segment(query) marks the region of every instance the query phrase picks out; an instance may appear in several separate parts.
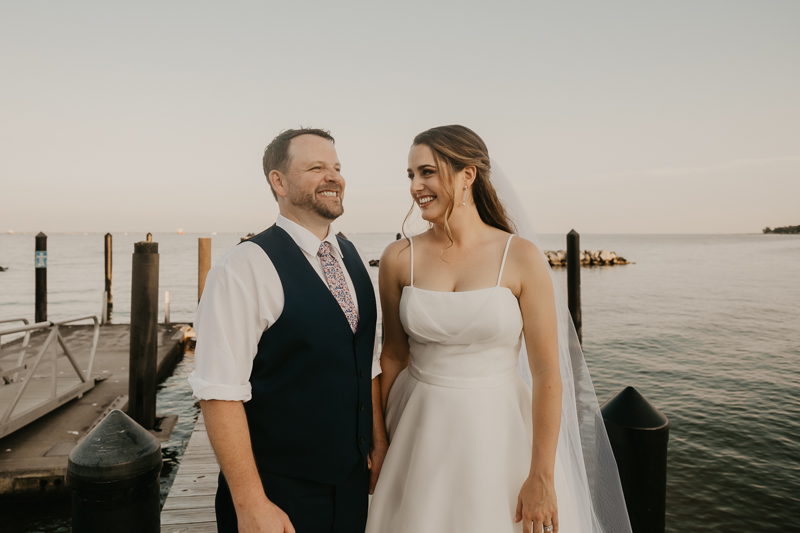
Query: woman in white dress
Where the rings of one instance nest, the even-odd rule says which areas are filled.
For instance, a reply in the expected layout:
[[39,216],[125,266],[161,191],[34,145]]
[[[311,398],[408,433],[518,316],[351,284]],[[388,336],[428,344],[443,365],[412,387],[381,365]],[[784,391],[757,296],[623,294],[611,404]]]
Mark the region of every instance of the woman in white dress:
[[[380,379],[389,446],[371,503],[367,533],[603,532],[631,531],[626,518],[610,522],[597,514],[592,501],[594,481],[587,481],[587,472],[596,469],[585,460],[577,432],[575,396],[585,395],[560,351],[569,359],[568,337],[563,335],[549,266],[534,242],[513,235],[515,228],[494,188],[488,151],[480,137],[464,126],[444,126],[418,134],[409,153],[410,194],[430,227],[426,232],[388,246],[380,261],[380,292],[385,330]],[[627,525],[627,529],[611,529],[603,522]],[[614,495],[620,501],[619,480],[615,478]]]

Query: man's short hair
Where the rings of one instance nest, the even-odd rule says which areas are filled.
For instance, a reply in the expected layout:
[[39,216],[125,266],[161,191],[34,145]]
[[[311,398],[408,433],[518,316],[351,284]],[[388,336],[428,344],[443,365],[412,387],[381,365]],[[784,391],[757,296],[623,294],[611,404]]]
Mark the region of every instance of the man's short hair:
[[265,149],[262,162],[265,175],[270,186],[273,195],[277,201],[277,195],[269,179],[269,174],[273,169],[285,174],[290,163],[289,147],[293,138],[306,134],[315,135],[328,140],[335,145],[335,140],[327,130],[312,128],[300,128],[298,129],[290,129],[283,131],[276,136]]

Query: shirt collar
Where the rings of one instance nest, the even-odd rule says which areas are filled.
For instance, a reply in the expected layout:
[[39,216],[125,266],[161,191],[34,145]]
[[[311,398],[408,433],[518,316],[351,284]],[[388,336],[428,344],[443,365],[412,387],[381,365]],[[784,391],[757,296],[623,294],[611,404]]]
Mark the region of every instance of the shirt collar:
[[341,259],[342,253],[332,225],[329,226],[328,235],[321,241],[310,231],[306,228],[278,213],[276,225],[286,231],[294,241],[304,252],[313,257],[316,257],[322,242],[329,242],[334,253]]

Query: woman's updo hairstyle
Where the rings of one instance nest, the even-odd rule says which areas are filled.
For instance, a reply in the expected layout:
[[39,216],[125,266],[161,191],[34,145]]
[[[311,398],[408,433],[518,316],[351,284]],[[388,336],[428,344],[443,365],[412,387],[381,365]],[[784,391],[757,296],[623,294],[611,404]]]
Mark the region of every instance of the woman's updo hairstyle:
[[440,173],[450,185],[449,189],[450,203],[447,209],[445,219],[445,230],[452,243],[451,231],[447,222],[455,206],[455,194],[453,181],[457,173],[469,166],[476,167],[476,176],[472,186],[472,197],[480,217],[484,223],[510,233],[515,233],[513,224],[508,218],[505,208],[500,201],[490,179],[491,171],[488,150],[483,140],[472,129],[459,125],[451,125],[432,128],[417,135],[413,142],[413,146],[422,145],[428,146],[432,152]]

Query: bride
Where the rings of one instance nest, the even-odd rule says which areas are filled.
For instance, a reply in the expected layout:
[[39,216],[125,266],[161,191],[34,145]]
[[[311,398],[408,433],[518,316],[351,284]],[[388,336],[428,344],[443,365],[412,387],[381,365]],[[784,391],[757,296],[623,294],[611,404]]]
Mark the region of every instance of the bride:
[[367,533],[438,532],[479,533],[520,532],[631,532],[617,472],[582,355],[564,305],[556,295],[549,266],[536,245],[523,210],[507,179],[491,166],[487,148],[479,136],[464,126],[443,126],[418,134],[410,151],[408,173],[411,195],[431,229],[388,246],[381,259],[379,281],[385,331],[380,380],[389,446],[369,509]]

